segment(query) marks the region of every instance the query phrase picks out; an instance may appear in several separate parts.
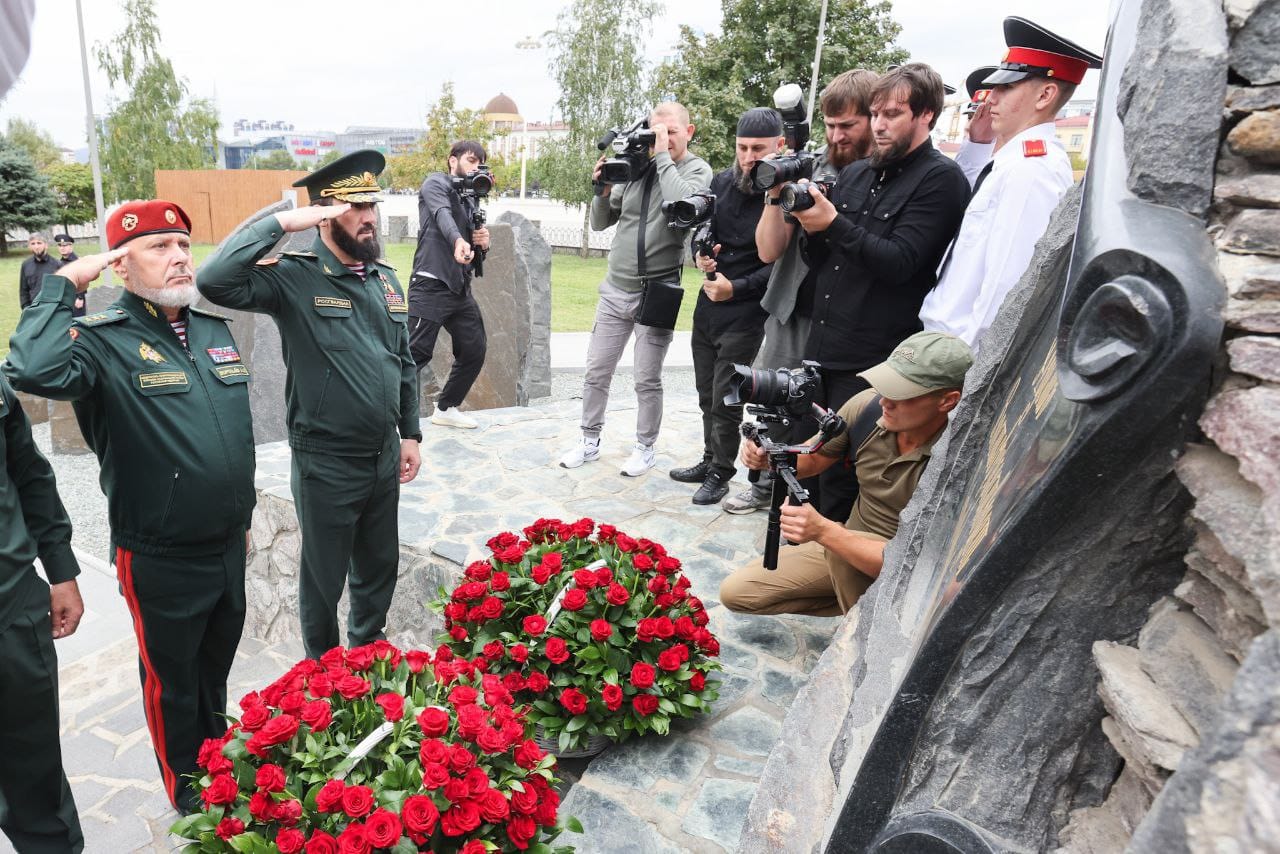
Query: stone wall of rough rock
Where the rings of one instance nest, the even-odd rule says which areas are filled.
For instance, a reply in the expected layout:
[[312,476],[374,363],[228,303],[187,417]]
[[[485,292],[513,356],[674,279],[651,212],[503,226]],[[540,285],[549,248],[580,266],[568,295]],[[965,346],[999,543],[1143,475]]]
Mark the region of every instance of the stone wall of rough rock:
[[1107,712],[1102,729],[1126,763],[1103,804],[1073,813],[1061,836],[1064,850],[1076,852],[1280,851],[1280,303],[1280,33],[1280,2],[1246,2],[1226,4],[1232,76],[1216,150],[1217,166],[1208,219],[1228,293],[1225,336],[1216,391],[1200,420],[1203,441],[1188,447],[1176,471],[1196,502],[1186,523],[1194,537],[1181,584],[1153,609],[1134,646],[1099,642],[1093,652],[1101,677],[1099,693]]

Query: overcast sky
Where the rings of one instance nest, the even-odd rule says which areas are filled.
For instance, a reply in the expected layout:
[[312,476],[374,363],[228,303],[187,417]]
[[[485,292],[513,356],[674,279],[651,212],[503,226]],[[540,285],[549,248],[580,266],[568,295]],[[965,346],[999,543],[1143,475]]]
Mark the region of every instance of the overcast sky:
[[[468,7],[418,0],[373,0],[363,3],[311,0],[304,3],[232,0],[211,4],[177,0],[156,0],[165,53],[196,94],[214,99],[221,114],[221,138],[230,139],[236,118],[290,121],[299,130],[341,131],[350,124],[418,126],[445,79],[454,81],[460,105],[478,108],[500,91],[512,97],[528,120],[551,118],[557,92],[547,69],[547,50],[517,50],[516,42],[552,29],[563,0],[497,0]],[[1101,53],[1109,17],[1108,0],[1076,0],[1072,3],[912,0],[895,0],[892,13],[903,29],[898,41],[915,59],[933,64],[948,82],[960,88],[972,67],[998,62],[1004,48],[1000,21],[1007,15],[1020,14]],[[13,115],[34,121],[66,148],[84,146],[84,100],[73,0],[38,0],[30,56],[21,79],[0,105],[0,126]],[[705,32],[719,30],[720,0],[668,0],[645,51],[654,62],[671,53],[680,23]],[[97,71],[91,47],[108,40],[124,26],[123,12],[114,0],[85,0],[84,8],[95,110],[102,114],[109,98],[105,77]],[[1092,98],[1098,75],[1092,71],[1079,93]]]

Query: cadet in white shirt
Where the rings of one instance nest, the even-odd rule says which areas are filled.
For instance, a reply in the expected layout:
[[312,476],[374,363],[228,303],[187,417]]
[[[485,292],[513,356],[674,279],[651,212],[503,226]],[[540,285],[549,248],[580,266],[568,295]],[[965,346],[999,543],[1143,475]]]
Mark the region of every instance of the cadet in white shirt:
[[1071,97],[1088,68],[1100,68],[1102,58],[1020,17],[1005,18],[1004,33],[1009,50],[996,71],[983,84],[991,87],[986,102],[995,138],[994,155],[977,175],[960,231],[940,265],[937,285],[924,300],[920,317],[925,329],[956,335],[977,351],[983,335],[991,325],[1006,295],[1021,277],[1059,199],[1072,182],[1070,159],[1054,135],[1054,118]]

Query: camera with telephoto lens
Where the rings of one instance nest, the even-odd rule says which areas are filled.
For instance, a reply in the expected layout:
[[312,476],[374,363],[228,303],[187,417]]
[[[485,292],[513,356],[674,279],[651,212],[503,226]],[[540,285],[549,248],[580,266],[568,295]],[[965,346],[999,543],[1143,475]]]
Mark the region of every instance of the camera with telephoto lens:
[[804,104],[804,91],[798,84],[791,83],[778,87],[773,96],[774,106],[782,116],[785,141],[790,153],[777,157],[757,162],[750,173],[754,190],[764,191],[781,184],[813,177],[816,157],[810,152],[805,150],[810,138],[810,126]]
[[829,196],[833,184],[828,182],[806,180],[802,182],[789,183],[783,186],[779,193],[779,204],[784,212],[789,213],[799,210],[806,210],[814,206],[815,201],[808,191],[809,186],[816,186],[824,196]]
[[730,392],[725,397],[725,404],[732,406],[752,404],[796,417],[803,417],[810,414],[811,405],[823,397],[823,386],[819,363],[805,360],[798,369],[780,368],[769,370],[757,370],[747,366],[735,364],[734,369],[736,375],[730,379]]
[[668,228],[687,229],[711,219],[714,212],[716,196],[708,191],[701,191],[676,201],[662,203],[661,208],[663,214],[669,217]]
[[616,156],[603,161],[597,186],[628,183],[642,178],[652,162],[651,150],[656,140],[656,135],[649,125],[649,120],[646,115],[630,127],[625,129],[614,128],[605,133],[597,142],[597,147],[601,152],[611,147]]
[[463,176],[450,175],[451,188],[463,196],[474,198],[486,198],[495,186],[491,171],[487,165],[480,165],[476,170]]

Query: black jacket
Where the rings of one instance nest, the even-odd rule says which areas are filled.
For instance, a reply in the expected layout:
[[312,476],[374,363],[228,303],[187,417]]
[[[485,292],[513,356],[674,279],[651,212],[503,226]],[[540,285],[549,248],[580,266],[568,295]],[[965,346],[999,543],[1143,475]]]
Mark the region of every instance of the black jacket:
[[33,301],[40,291],[44,275],[56,272],[62,265],[60,258],[54,255],[46,254],[42,260],[37,260],[34,255],[24,260],[20,269],[20,280],[19,299],[20,307],[24,309]]
[[958,231],[969,197],[969,184],[959,166],[936,150],[928,139],[902,159],[877,169],[866,159],[842,168],[830,198],[839,214],[826,231],[805,236],[804,244],[807,262],[817,271],[805,357],[834,370],[863,370],[885,359],[897,344],[922,328],[918,315],[923,299],[936,283],[936,270],[947,247]]
[[410,287],[431,281],[422,274],[428,274],[441,282],[455,293],[461,293],[472,276],[471,265],[459,265],[454,258],[454,244],[459,237],[472,244],[471,212],[473,203],[452,190],[447,173],[439,172],[428,175],[421,186],[419,194],[419,230]]
[[755,230],[763,209],[763,195],[759,193],[744,194],[734,185],[732,168],[720,172],[712,179],[710,190],[717,198],[712,219],[714,241],[722,246],[717,259],[717,270],[733,283],[733,296],[730,300],[714,302],[700,289],[694,315],[695,323],[704,324],[713,334],[731,327],[741,327],[748,324],[762,326],[768,314],[760,306],[773,266],[760,261],[755,241]]

